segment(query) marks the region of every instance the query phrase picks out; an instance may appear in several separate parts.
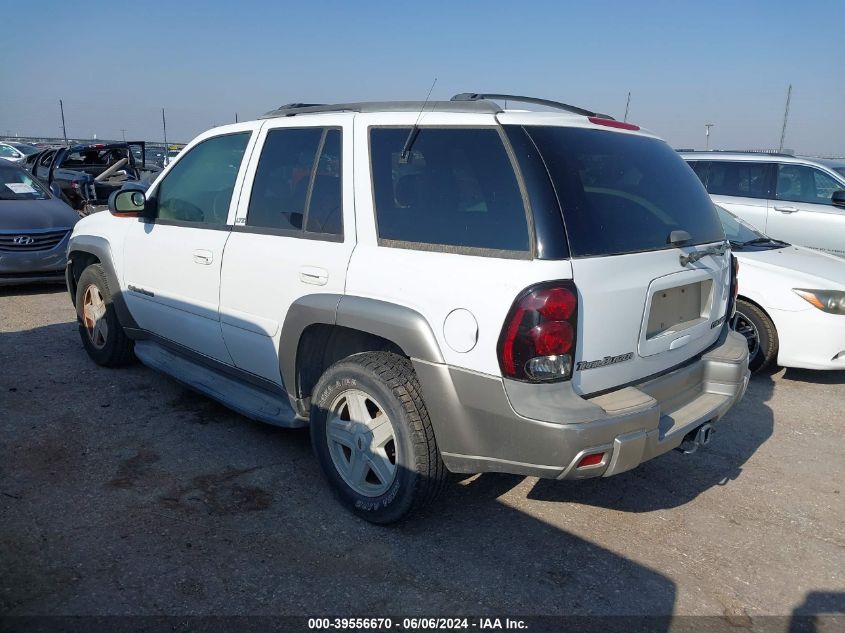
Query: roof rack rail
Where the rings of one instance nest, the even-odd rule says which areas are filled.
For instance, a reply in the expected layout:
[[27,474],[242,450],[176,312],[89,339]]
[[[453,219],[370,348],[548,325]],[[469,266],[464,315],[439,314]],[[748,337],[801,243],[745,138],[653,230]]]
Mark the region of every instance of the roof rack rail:
[[496,114],[502,111],[501,107],[490,101],[480,100],[468,101],[463,102],[447,101],[401,101],[322,104],[295,103],[287,104],[262,115],[260,119],[297,116],[296,115],[336,112],[418,112],[424,108],[426,112],[434,112],[487,113]]
[[589,117],[597,117],[612,120],[616,120],[608,115],[595,112],[586,109],[555,101],[532,97],[516,95],[487,93],[461,93],[454,95],[450,100],[454,102],[461,101],[502,100],[519,102],[540,105],[573,113]]
[[304,108],[317,107],[324,106],[327,104],[309,103],[302,103],[296,102],[294,103],[288,103],[278,107],[277,110],[286,110]]

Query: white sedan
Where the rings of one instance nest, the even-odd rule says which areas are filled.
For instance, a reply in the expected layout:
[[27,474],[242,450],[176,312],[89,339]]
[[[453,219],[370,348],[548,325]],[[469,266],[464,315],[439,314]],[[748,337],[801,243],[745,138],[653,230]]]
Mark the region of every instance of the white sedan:
[[774,363],[780,366],[813,369],[845,369],[845,259],[802,247],[794,246],[767,237],[723,208],[716,206],[734,254],[739,259],[739,295],[732,327],[748,339],[751,371],[758,371]]

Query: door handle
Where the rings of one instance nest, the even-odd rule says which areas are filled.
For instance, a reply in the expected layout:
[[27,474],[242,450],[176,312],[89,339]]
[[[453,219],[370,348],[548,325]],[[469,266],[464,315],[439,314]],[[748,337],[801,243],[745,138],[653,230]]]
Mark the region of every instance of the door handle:
[[790,206],[775,206],[774,209],[779,212],[783,213],[788,214],[794,213],[799,211],[798,207]]
[[210,265],[213,261],[213,254],[210,250],[198,249],[193,252],[193,262],[202,265]]
[[304,283],[323,286],[327,284],[329,275],[328,271],[320,267],[306,266],[300,267],[300,280]]

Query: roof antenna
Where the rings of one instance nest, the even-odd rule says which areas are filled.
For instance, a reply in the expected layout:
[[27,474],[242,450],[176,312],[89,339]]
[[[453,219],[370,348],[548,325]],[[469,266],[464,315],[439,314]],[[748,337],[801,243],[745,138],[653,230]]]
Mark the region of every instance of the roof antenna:
[[419,133],[419,129],[418,125],[424,109],[428,102],[437,80],[436,76],[430,88],[416,120],[406,140],[399,158],[399,164],[406,164],[410,162],[410,152],[415,141]]

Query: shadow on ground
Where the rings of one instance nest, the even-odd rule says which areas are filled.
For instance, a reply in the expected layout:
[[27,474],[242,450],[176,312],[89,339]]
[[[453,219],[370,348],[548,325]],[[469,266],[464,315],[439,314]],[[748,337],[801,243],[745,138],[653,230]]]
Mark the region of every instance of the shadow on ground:
[[834,370],[830,371],[824,370],[812,370],[792,368],[786,368],[782,377],[791,381],[821,384],[841,384],[845,385],[845,370]]
[[827,631],[842,631],[845,624],[845,593],[836,591],[815,591],[807,594],[805,601],[793,611],[789,627],[789,633],[827,633]]
[[672,614],[675,604],[676,584],[663,574],[503,503],[501,497],[523,478],[486,474],[462,485],[454,482],[435,509],[401,526],[386,529],[369,525],[344,512],[331,496],[312,457],[307,432],[283,430],[251,422],[139,365],[113,371],[93,365],[81,348],[75,325],[71,322],[0,335],[0,507],[4,519],[0,537],[0,613],[12,615],[69,614],[418,614]]
[[12,285],[6,286],[0,285],[0,297],[7,296],[26,296],[46,294],[54,294],[63,292],[67,293],[67,289],[63,282],[49,282],[47,283],[32,283],[20,285]]

